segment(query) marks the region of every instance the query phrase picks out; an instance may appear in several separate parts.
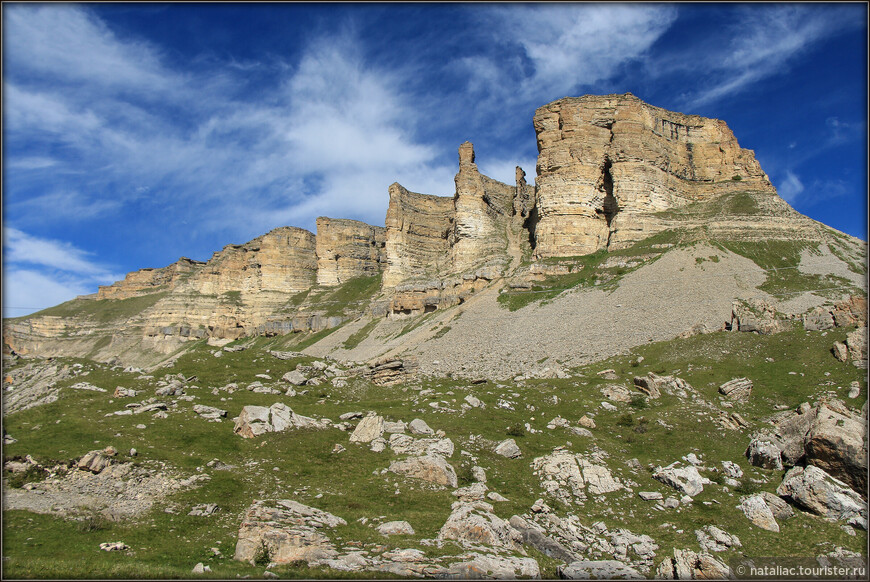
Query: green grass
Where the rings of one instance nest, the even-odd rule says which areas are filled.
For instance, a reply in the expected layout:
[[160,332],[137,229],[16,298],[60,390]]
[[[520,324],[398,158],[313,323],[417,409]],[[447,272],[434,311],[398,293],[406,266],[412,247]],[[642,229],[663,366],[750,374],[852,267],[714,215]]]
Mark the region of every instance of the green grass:
[[343,343],[343,348],[349,350],[356,347],[369,336],[371,332],[381,321],[377,319],[374,319],[368,323],[357,331],[350,335]]
[[[123,453],[137,447],[139,464],[163,462],[184,477],[202,467],[212,478],[198,488],[178,492],[136,520],[91,525],[20,511],[4,513],[4,573],[8,577],[186,578],[197,561],[210,565],[213,578],[261,577],[263,569],[231,560],[241,516],[254,499],[290,498],[335,513],[349,523],[328,534],[340,544],[349,541],[421,549],[431,556],[460,551],[450,544],[440,549],[420,544],[420,540],[435,538],[455,500],[450,491],[382,471],[394,457],[391,452],[374,453],[336,429],[274,433],[247,440],[232,434],[232,422],[210,423],[193,415],[192,404],[216,405],[235,417],[244,405],[284,402],[299,414],[334,419],[344,412],[374,410],[391,420],[420,418],[452,439],[457,451],[449,461],[467,485],[472,463],[487,469],[487,486],[510,500],[493,506],[502,520],[525,512],[541,496],[562,515],[575,512],[586,525],[602,520],[611,531],[620,527],[655,538],[661,557],[675,548],[697,548],[694,530],[711,523],[741,537],[747,555],[818,555],[822,541],[860,552],[866,542],[866,532],[850,537],[837,525],[802,513],[782,523],[780,535],[757,529],[736,508],[741,492],[707,484],[691,508],[659,513],[637,497],[636,490],[678,494],[653,479],[645,467],[633,473],[624,461],[637,457],[642,467],[669,464],[692,451],[702,455],[706,466],[718,466],[721,460],[735,461],[749,477],[763,482],[744,486],[774,492],[783,474],[749,466],[743,454],[752,431],[768,426],[765,419],[780,405],[794,407],[832,391],[844,399],[851,381],[860,381],[862,396],[846,403],[858,409],[866,399],[867,383],[862,371],[833,359],[829,346],[850,331],[840,328],[821,333],[795,329],[771,336],[721,332],[640,346],[628,353],[576,369],[571,378],[530,380],[523,385],[493,382],[472,386],[460,380],[424,377],[406,385],[379,387],[361,378],[351,379],[346,387],[321,386],[294,397],[258,394],[243,389],[261,373],[268,373],[276,386],[282,374],[311,359],[278,360],[267,353],[279,348],[287,338],[246,339],[247,350],[212,356],[213,348],[200,341],[173,365],[154,374],[197,375],[194,403],[181,401],[168,418],[104,416],[127,403],[120,399],[110,404],[112,389],[120,384],[153,395],[153,382],[83,360],[64,360],[83,363],[89,375],[60,382],[61,387],[85,379],[110,393],[62,390],[59,401],[5,417],[4,428],[19,441],[5,447],[7,458],[31,454],[41,462],[74,460],[89,450],[112,445]],[[558,445],[578,453],[607,452],[606,464],[617,478],[636,481],[635,492],[619,491],[581,505],[563,506],[545,495],[531,467],[532,459],[549,454]],[[640,407],[624,402],[614,413],[602,410],[600,389],[611,382],[631,386],[631,378],[651,371],[683,377],[700,393],[697,400],[665,395]],[[751,398],[731,408],[752,424],[748,431],[727,431],[709,419],[719,407],[718,385],[743,375],[754,382]],[[357,519],[378,517],[408,520],[418,533],[400,538],[385,538]],[[583,414],[594,414],[593,440],[545,426],[557,414],[575,424]],[[283,577],[309,578],[345,576],[340,572],[289,565],[273,570]],[[496,456],[491,445],[507,438],[513,434],[523,454],[518,460]],[[206,519],[186,515],[195,503],[216,502],[222,510]],[[99,543],[120,540],[128,544],[135,555],[100,552]],[[232,471],[215,471],[204,467],[213,457],[239,467]],[[241,391],[213,395],[209,387],[236,381]],[[546,576],[555,576],[555,561],[530,552],[540,563]],[[460,409],[468,393],[484,401],[486,408]],[[614,368],[620,380],[601,380],[597,371]],[[515,411],[496,407],[497,400],[511,399]],[[437,401],[452,411],[440,412],[428,404]],[[331,453],[336,442],[348,449],[340,454]],[[220,547],[224,558],[212,556],[210,547]],[[164,513],[167,504],[176,507],[177,514]],[[356,572],[351,578],[380,577]],[[524,430],[527,421],[536,432]]]
[[168,294],[167,290],[155,293],[124,299],[87,300],[81,299],[74,299],[53,307],[28,315],[27,318],[42,316],[70,317],[81,317],[104,323],[128,319],[151,307]]
[[380,291],[382,276],[378,274],[373,276],[355,277],[336,287],[319,287],[312,290],[307,297],[306,303],[318,308],[324,308],[326,316],[340,315],[349,311],[357,312],[362,311],[362,306]]

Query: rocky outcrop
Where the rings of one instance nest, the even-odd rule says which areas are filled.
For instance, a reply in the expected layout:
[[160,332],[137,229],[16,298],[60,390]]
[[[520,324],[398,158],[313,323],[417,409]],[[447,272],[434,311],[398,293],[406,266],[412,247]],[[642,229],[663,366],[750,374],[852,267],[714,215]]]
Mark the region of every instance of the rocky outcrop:
[[830,520],[844,520],[863,519],[866,528],[866,519],[867,505],[856,492],[851,490],[845,483],[831,476],[820,468],[813,466],[794,467],[786,474],[776,491],[778,495],[791,499],[798,506]]
[[318,563],[334,557],[338,554],[332,542],[322,530],[346,524],[345,520],[329,513],[291,500],[280,500],[275,502],[257,501],[248,509],[241,523],[234,555],[234,559],[254,563],[259,559],[278,564],[283,564],[301,560],[310,563]]
[[740,148],[733,134],[722,121],[668,111],[648,105],[630,94],[561,99],[537,109],[534,119],[538,148],[536,251],[538,256],[565,256],[589,254],[601,248],[614,248],[650,235],[662,229],[665,225],[653,213],[683,206],[690,202],[737,190],[756,190],[773,193],[774,189],[751,151]]
[[317,284],[324,286],[336,286],[356,277],[377,275],[382,271],[385,261],[386,228],[373,226],[353,220],[319,217],[316,222],[317,232],[316,236]]
[[493,269],[501,276],[511,261],[511,246],[518,254],[523,243],[529,245],[529,234],[521,234],[523,225],[534,212],[534,195],[521,168],[517,168],[517,183],[514,187],[480,174],[475,161],[473,146],[469,141],[459,147],[459,171],[455,177],[455,192],[453,197],[440,197],[410,192],[398,184],[390,185],[390,201],[386,221],[386,267],[383,283],[385,288],[391,288],[408,281],[440,279],[454,274],[466,274],[481,267]]
[[124,280],[105,286],[100,286],[97,295],[97,299],[125,299],[155,292],[161,290],[173,290],[178,282],[202,267],[206,263],[182,257],[176,262],[166,267],[160,268],[145,268],[127,274]]
[[393,287],[406,279],[430,277],[444,269],[449,258],[449,239],[453,226],[453,200],[449,198],[415,193],[408,191],[396,182],[389,187],[389,196],[390,200],[385,222],[386,234],[385,241],[386,267],[383,280],[384,287]]

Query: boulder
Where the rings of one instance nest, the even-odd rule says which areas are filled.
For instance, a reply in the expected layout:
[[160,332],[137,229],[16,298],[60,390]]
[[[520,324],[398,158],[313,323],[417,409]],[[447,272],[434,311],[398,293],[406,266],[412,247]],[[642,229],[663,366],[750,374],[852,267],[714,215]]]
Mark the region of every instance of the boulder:
[[536,579],[541,577],[539,565],[533,558],[473,553],[467,556],[463,556],[463,561],[451,563],[445,571],[437,573],[438,577],[463,580],[480,579],[504,580],[511,579]]
[[305,385],[308,379],[304,374],[297,370],[292,371],[288,372],[282,376],[282,380],[292,385],[296,386],[300,386]]
[[660,387],[663,382],[663,378],[651,372],[649,372],[646,377],[636,377],[633,379],[634,385],[651,399],[658,399],[661,395]]
[[732,400],[747,400],[750,396],[753,385],[752,381],[744,377],[730,380],[719,387],[719,392]]
[[614,478],[606,466],[595,464],[582,456],[559,447],[549,455],[534,459],[532,463],[534,474],[538,475],[542,485],[547,494],[559,499],[568,504],[578,500],[584,500],[587,495],[600,495],[619,490],[624,487],[618,479]]
[[695,530],[695,534],[702,551],[707,552],[721,552],[732,548],[743,547],[737,536],[730,534],[715,526],[709,525],[699,530]]
[[471,502],[457,501],[452,504],[451,513],[437,535],[439,541],[451,540],[467,546],[476,546],[481,545],[526,554],[521,543],[523,537],[510,524],[493,514],[493,505],[480,501]]
[[517,458],[521,456],[521,451],[514,440],[515,439],[506,439],[497,445],[493,451],[497,454],[509,458]]
[[435,432],[428,426],[426,422],[420,419],[414,419],[408,426],[411,433],[417,435],[431,435]]
[[226,410],[219,409],[219,408],[196,404],[193,407],[194,412],[200,416],[207,419],[216,419],[224,417],[228,414]]
[[270,420],[270,409],[266,407],[249,405],[244,407],[236,420],[233,433],[238,434],[244,438],[252,438],[273,430]]
[[859,415],[836,403],[821,403],[804,439],[806,462],[822,469],[827,473],[849,484],[853,490],[866,495],[867,479],[866,420]]
[[570,563],[576,560],[577,556],[563,545],[551,537],[547,535],[541,527],[519,516],[515,515],[510,518],[509,523],[520,535],[522,543],[530,546],[534,548],[538,551],[552,558]]
[[781,498],[772,493],[765,491],[760,494],[770,509],[773,516],[776,520],[786,520],[794,516],[794,511],[792,507]]
[[347,524],[345,520],[324,511],[290,500],[270,501],[257,501],[247,510],[240,526],[234,559],[254,563],[259,559],[265,559],[276,564],[284,564],[302,560],[310,565],[337,557],[337,552],[333,544],[321,530]]
[[698,495],[703,489],[703,484],[702,479],[697,469],[693,466],[678,467],[672,465],[664,468],[658,467],[651,477],[691,497]]
[[734,479],[738,479],[743,476],[743,472],[741,468],[735,463],[731,461],[726,461],[720,462],[723,468],[723,472],[726,477]]
[[477,398],[471,395],[467,395],[464,400],[471,406],[475,408],[485,408],[485,404]]
[[411,525],[406,521],[390,521],[382,524],[376,528],[378,532],[385,536],[396,535],[414,535],[415,532]]
[[867,327],[860,327],[847,334],[846,343],[849,351],[849,356],[855,365],[866,368],[868,356],[867,343]]
[[780,528],[774,517],[773,513],[761,495],[752,495],[742,500],[738,507],[753,524],[768,531],[779,532]]
[[806,467],[795,467],[788,471],[776,491],[778,495],[788,498],[796,505],[811,512],[831,520],[843,520],[848,521],[853,518],[862,517],[866,518],[867,505],[856,492],[852,490],[844,483],[828,474],[820,468],[811,465]]
[[849,352],[848,348],[844,343],[839,341],[834,341],[831,351],[836,359],[841,362],[847,362],[849,358]]
[[750,464],[754,466],[769,469],[781,470],[783,468],[782,459],[782,450],[779,444],[771,437],[766,438],[762,436],[754,438],[750,441],[746,454]]
[[724,563],[718,560],[708,553],[696,553],[690,550],[684,550],[674,549],[674,556],[666,558],[659,565],[654,574],[654,578],[659,579],[689,580],[702,579],[728,579],[734,577],[729,567]]
[[89,471],[95,473],[99,473],[104,469],[110,465],[112,461],[108,454],[103,451],[91,451],[78,460],[77,467],[80,469]]
[[560,579],[577,580],[610,580],[617,579],[628,580],[647,579],[636,570],[619,561],[613,560],[584,560],[558,566],[557,573]]
[[412,457],[394,462],[389,466],[388,470],[395,473],[441,485],[455,488],[459,485],[455,469],[440,456],[434,455],[425,455],[417,457]]
[[454,445],[451,439],[447,438],[440,439],[436,438],[415,439],[409,435],[399,434],[394,434],[390,436],[389,443],[390,448],[397,454],[404,454],[416,456],[431,455],[439,455],[450,458],[454,452]]
[[623,386],[615,385],[609,385],[601,389],[601,393],[610,400],[617,402],[631,402],[632,396],[632,392]]
[[368,443],[382,436],[384,432],[384,417],[371,414],[361,420],[350,437],[350,442]]

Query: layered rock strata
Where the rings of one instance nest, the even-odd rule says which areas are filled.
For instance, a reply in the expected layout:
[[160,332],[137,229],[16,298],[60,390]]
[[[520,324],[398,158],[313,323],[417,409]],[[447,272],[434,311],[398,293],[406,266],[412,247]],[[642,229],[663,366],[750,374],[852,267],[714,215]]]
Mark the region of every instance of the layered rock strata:
[[123,281],[119,281],[111,285],[99,287],[97,299],[124,299],[143,295],[161,290],[173,290],[178,282],[204,265],[204,262],[192,260],[183,256],[176,262],[166,267],[160,268],[145,268],[134,272],[128,273]]
[[317,270],[317,284],[324,286],[336,286],[356,277],[378,275],[382,270],[385,257],[386,230],[382,227],[372,226],[355,220],[337,219],[319,217],[316,222],[317,227],[316,244]]
[[561,99],[538,109],[534,117],[539,153],[537,169],[536,205],[538,221],[535,227],[536,253],[541,257],[582,255],[640,239],[662,229],[660,222],[652,213],[682,206],[690,202],[737,190],[775,191],[750,150],[740,148],[733,134],[723,121],[672,112],[648,105],[630,94]]

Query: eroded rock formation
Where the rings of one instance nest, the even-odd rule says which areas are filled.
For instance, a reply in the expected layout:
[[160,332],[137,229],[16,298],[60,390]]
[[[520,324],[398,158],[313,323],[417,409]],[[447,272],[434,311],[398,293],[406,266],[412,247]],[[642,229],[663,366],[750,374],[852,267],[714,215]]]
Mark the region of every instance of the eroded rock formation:
[[176,262],[164,268],[147,268],[128,273],[123,281],[119,281],[107,286],[100,286],[97,296],[98,299],[124,299],[163,290],[169,290],[174,289],[178,282],[205,264],[201,262],[182,257]]
[[317,227],[316,244],[317,268],[317,284],[325,286],[335,286],[357,277],[379,275],[386,257],[384,251],[386,236],[385,229],[353,220],[319,217],[316,222]]

